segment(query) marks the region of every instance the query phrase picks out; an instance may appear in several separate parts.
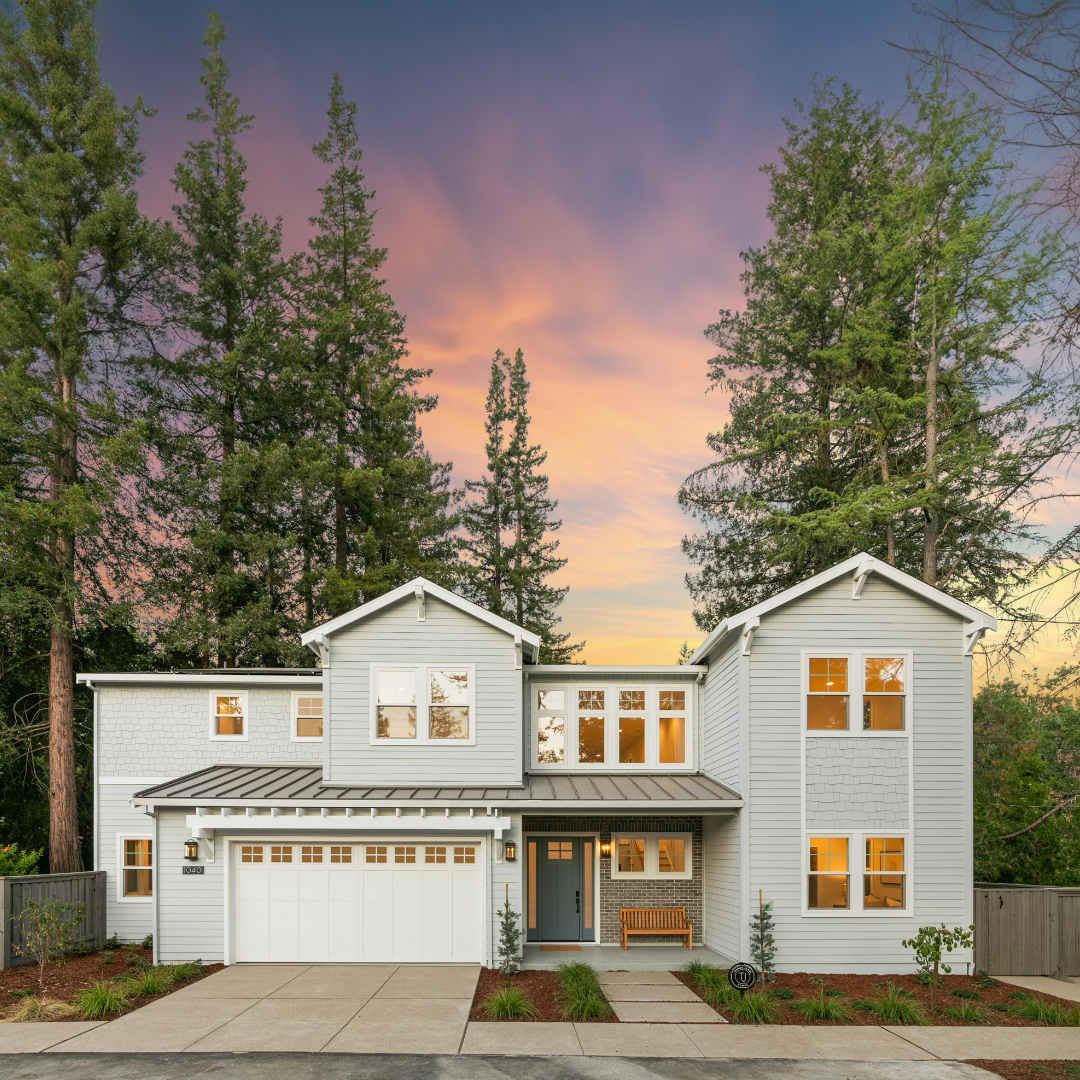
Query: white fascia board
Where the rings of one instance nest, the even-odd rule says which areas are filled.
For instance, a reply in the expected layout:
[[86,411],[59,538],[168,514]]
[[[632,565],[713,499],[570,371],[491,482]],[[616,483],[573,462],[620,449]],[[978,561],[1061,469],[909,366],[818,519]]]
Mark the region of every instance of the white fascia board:
[[377,831],[399,833],[407,832],[434,833],[492,833],[500,839],[503,832],[513,826],[511,819],[504,817],[454,817],[450,818],[381,816],[373,818],[305,816],[301,817],[193,815],[186,815],[186,825],[189,830],[200,836],[209,831],[215,834],[226,831],[240,833],[271,832],[277,834],[296,831],[312,833],[357,832]]
[[[687,813],[735,810],[743,807],[743,800],[579,800],[487,801],[449,802],[441,800],[336,800],[328,806],[326,800],[308,800],[221,798],[204,796],[195,798],[134,798],[133,805],[155,808],[180,808],[193,806],[268,809],[294,810],[298,807],[313,811],[340,809],[392,811],[400,810],[476,811],[476,820],[494,820],[485,815],[490,807],[502,813],[529,813],[534,810],[617,814],[624,811],[661,813],[671,810]],[[206,827],[233,828],[265,819],[236,813],[228,815],[202,815],[198,818]],[[366,828],[368,820],[384,820],[364,816],[331,815],[326,817],[313,814],[295,820],[348,823],[351,828]],[[389,817],[385,820],[408,821],[412,820],[458,822],[469,819],[451,813],[450,817]],[[264,820],[277,822],[280,828],[286,821],[291,825],[293,818],[268,817]],[[208,825],[211,818],[226,821],[227,825]]]
[[320,635],[328,635],[370,616],[404,599],[415,599],[417,585],[422,586],[424,592],[500,630],[530,646],[534,654],[538,654],[540,642],[539,636],[507,620],[495,615],[466,599],[422,577],[418,577],[385,594],[310,630],[301,635],[301,644],[306,645]]
[[862,552],[750,608],[731,616],[720,624],[691,656],[689,663],[694,664],[706,660],[721,637],[727,632],[738,628],[748,621],[784,606],[826,584],[862,569],[877,574],[896,585],[968,621],[990,629],[996,629],[996,620],[983,612],[904,572]]
[[566,674],[578,674],[586,678],[592,675],[669,675],[706,673],[708,666],[688,664],[684,665],[594,665],[572,664],[530,665],[525,669],[530,678],[537,675]]
[[247,674],[241,675],[215,674],[209,671],[205,674],[143,673],[80,673],[76,675],[76,682],[81,684],[92,680],[96,685],[115,684],[144,685],[154,684],[210,686],[285,685],[291,686],[304,685],[321,685],[321,674],[290,675],[268,674]]

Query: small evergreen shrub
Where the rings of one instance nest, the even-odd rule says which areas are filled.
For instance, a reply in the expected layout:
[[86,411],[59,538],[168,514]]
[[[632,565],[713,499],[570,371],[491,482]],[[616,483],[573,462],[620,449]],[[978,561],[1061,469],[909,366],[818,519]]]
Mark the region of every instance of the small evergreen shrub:
[[85,1020],[103,1019],[127,1011],[131,1006],[130,998],[122,987],[111,981],[99,981],[91,987],[78,991],[73,995],[72,1003],[77,1013]]
[[793,1002],[789,1007],[808,1019],[835,1021],[842,1021],[850,1019],[850,1010],[846,1004],[826,995],[822,990],[816,998],[801,999]]
[[72,954],[76,957],[84,957],[90,955],[94,949],[85,941],[82,940],[75,942],[72,948]]
[[795,998],[795,994],[793,990],[787,987],[773,987],[766,991],[769,996],[777,1000],[789,1001]]
[[140,946],[144,949],[153,949],[153,934],[151,933],[145,936],[140,943]]
[[1002,1003],[993,1003],[988,1007],[993,1010],[1000,1012],[1009,1012],[1011,1007],[1009,1005]]
[[773,933],[775,926],[772,916],[773,901],[763,903],[759,902],[759,908],[753,913],[750,926],[750,955],[752,963],[759,969],[761,980],[770,982],[775,981],[775,959],[776,951]]
[[977,1024],[992,1023],[992,1018],[980,1006],[969,1000],[963,999],[960,1004],[944,1009],[944,1015],[949,1018],[959,1020],[966,1023]]
[[875,998],[853,1001],[856,1008],[873,1013],[886,1024],[901,1025],[924,1025],[928,1023],[925,1013],[917,1001],[912,999],[912,995],[889,984]]
[[965,987],[961,987],[951,991],[949,996],[965,999],[976,1002],[982,1001],[981,995],[977,991]]
[[997,982],[989,976],[988,972],[982,969],[978,969],[976,973],[979,977],[974,984],[983,989],[992,989],[998,986]]
[[845,996],[843,992],[834,988],[827,988],[822,991],[825,997],[834,998],[843,997]]
[[736,990],[736,996],[729,1006],[735,1021],[739,1023],[756,1024],[771,1024],[780,1022],[782,1018],[780,1008],[769,996],[762,992],[749,992],[740,995]]
[[487,1019],[495,1021],[521,1020],[534,1018],[537,1013],[536,1008],[520,989],[513,987],[505,987],[485,997],[481,1007]]
[[103,943],[102,948],[105,950],[117,950],[120,946],[118,935],[114,934]]
[[1029,1001],[1034,1000],[1033,996],[1029,993],[1025,991],[1014,991],[1009,993],[1009,998],[1018,1001]]
[[812,985],[823,986],[825,985],[825,980],[818,976],[812,976],[807,979],[808,983]]
[[522,932],[519,926],[519,917],[509,904],[507,885],[506,898],[504,907],[498,911],[500,922],[500,938],[498,948],[498,954],[500,959],[499,968],[501,975],[508,976],[514,974],[519,970],[519,961],[520,957],[519,944]]

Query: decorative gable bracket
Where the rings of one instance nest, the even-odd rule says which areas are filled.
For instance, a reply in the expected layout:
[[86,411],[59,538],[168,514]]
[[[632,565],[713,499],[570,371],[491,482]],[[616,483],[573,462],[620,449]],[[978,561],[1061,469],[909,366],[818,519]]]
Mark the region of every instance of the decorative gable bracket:
[[756,617],[749,620],[743,625],[741,634],[742,646],[742,655],[746,656],[750,655],[752,643],[756,632],[760,626],[760,619]]
[[425,594],[423,584],[418,582],[415,586],[414,592],[417,603],[417,620],[420,624],[426,621],[426,615]]
[[982,622],[972,622],[966,624],[964,628],[964,656],[972,656],[976,646],[990,627]]
[[854,571],[852,585],[852,600],[860,600],[862,590],[869,575],[873,568],[873,561],[869,556],[864,556],[859,561]]

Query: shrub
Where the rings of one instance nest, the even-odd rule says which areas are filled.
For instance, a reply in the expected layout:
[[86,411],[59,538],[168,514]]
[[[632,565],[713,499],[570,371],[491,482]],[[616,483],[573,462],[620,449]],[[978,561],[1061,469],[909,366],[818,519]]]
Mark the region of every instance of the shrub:
[[981,1007],[970,1000],[964,999],[960,1004],[944,1009],[944,1015],[949,1018],[959,1020],[966,1023],[981,1024],[993,1022],[992,1018]]
[[982,969],[978,969],[976,973],[979,977],[974,984],[983,989],[992,989],[997,987],[998,983],[989,976],[988,972]]
[[774,999],[788,1001],[794,999],[795,995],[794,991],[787,987],[774,987],[765,992]]
[[102,944],[102,950],[117,950],[120,946],[118,935],[114,934]]
[[145,968],[150,966],[142,955],[136,952],[130,951],[125,955],[125,964],[132,967]]
[[39,966],[39,985],[44,988],[44,969],[49,961],[58,959],[74,942],[75,926],[82,920],[85,904],[63,904],[47,899],[40,902],[28,899],[21,914],[12,918],[21,925],[24,945],[13,944],[12,949],[18,956],[32,956]]
[[536,1016],[537,1010],[533,1004],[520,989],[513,987],[504,987],[485,998],[481,1006],[486,1017],[490,1020],[497,1021],[530,1019]]
[[1029,1001],[1034,1000],[1032,995],[1030,993],[1023,991],[1014,991],[1009,993],[1010,999],[1021,1001]]
[[17,843],[0,846],[0,877],[9,876],[30,875],[39,873],[37,865],[42,856],[44,849],[33,850],[21,849]]
[[1011,1007],[1009,1005],[1001,1003],[990,1004],[989,1008],[995,1011],[1002,1012],[1009,1012]]
[[772,917],[773,901],[762,903],[759,892],[759,909],[753,913],[750,926],[750,943],[751,955],[755,964],[759,968],[761,981],[775,982],[775,943],[772,931],[776,929]]
[[977,1002],[982,1001],[981,995],[975,990],[964,987],[953,989],[950,993],[951,996]]
[[765,1024],[778,1023],[781,1019],[781,1013],[778,1005],[768,996],[762,992],[749,992],[735,997],[729,1006],[735,1021],[741,1023]]
[[1080,1007],[1067,1010],[1059,1003],[1041,998],[1034,998],[1029,995],[1026,1000],[1020,1000],[1017,1005],[1010,1007],[1009,1013],[1037,1023],[1053,1026],[1080,1026]]
[[72,954],[77,957],[84,957],[90,955],[93,951],[92,947],[85,941],[81,940],[74,943],[72,950]]
[[845,996],[843,992],[834,988],[825,988],[822,992],[826,997],[833,998],[843,997]]
[[77,1013],[85,1020],[101,1019],[127,1011],[132,1005],[124,989],[114,982],[100,981],[90,987],[76,992],[73,996],[72,1003]]
[[845,1003],[827,996],[823,990],[816,998],[801,999],[792,1003],[789,1007],[808,1019],[835,1021],[843,1021],[850,1018],[850,1010]]
[[166,969],[152,969],[142,972],[133,978],[130,983],[131,992],[137,995],[146,996],[164,993],[171,988],[173,981]]
[[926,1025],[928,1021],[922,1008],[908,993],[888,984],[877,996],[871,999],[858,1000],[853,1003],[859,1009],[873,1013],[886,1024],[907,1025]]
[[47,998],[37,998],[31,995],[23,997],[18,1003],[6,1008],[1,1022],[8,1023],[32,1022],[55,1019],[75,1015],[76,1011],[72,1006],[60,1001]]
[[153,949],[153,934],[151,933],[145,936],[140,943],[140,947],[144,949]]

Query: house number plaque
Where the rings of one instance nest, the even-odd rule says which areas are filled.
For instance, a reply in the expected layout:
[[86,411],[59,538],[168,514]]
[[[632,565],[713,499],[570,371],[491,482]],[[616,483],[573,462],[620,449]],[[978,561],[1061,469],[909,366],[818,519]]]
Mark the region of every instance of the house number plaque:
[[201,865],[182,865],[182,875],[203,875],[205,871],[205,867]]

